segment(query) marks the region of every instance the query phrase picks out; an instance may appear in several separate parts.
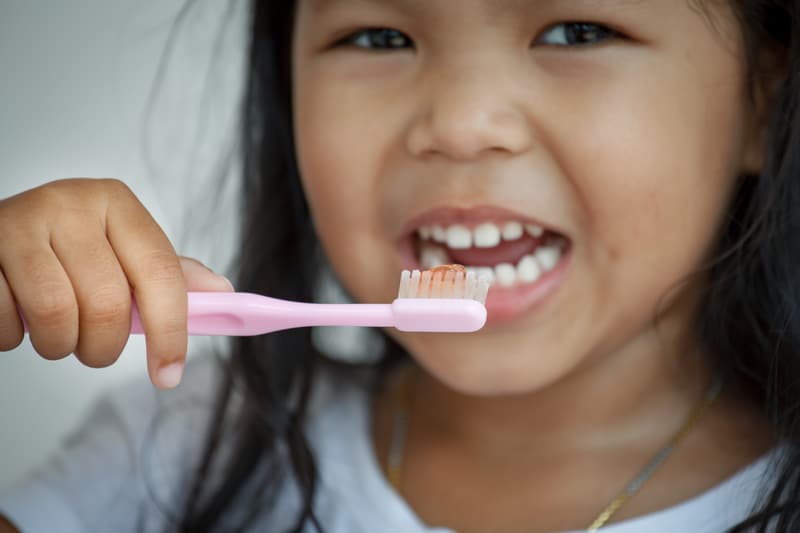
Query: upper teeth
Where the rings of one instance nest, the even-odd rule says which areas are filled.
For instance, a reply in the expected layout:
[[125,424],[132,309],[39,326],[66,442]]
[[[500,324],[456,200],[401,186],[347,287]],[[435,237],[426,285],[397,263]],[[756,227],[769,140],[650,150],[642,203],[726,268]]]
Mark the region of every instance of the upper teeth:
[[544,232],[543,228],[534,224],[524,224],[514,221],[498,224],[489,221],[482,223],[471,230],[466,226],[457,224],[445,227],[439,225],[419,227],[418,235],[425,240],[430,240],[447,245],[450,249],[467,249],[473,246],[480,248],[489,248],[497,246],[502,239],[508,241],[516,240],[520,238],[526,233],[534,237],[541,237]]

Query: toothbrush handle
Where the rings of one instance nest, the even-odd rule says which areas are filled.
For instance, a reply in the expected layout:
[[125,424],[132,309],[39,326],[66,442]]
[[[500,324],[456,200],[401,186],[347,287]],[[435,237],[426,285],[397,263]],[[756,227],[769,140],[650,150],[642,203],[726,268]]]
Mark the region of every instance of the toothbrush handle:
[[[392,327],[402,331],[427,332],[473,332],[482,328],[486,321],[487,313],[483,304],[470,299],[400,298],[389,304],[326,304],[294,302],[248,293],[190,293],[188,295],[188,331],[190,335],[210,335],[241,336],[258,335],[297,327],[328,326]],[[134,306],[131,333],[142,333],[142,328],[137,311]]]
[[[317,304],[288,301],[249,293],[209,292],[189,292],[187,326],[189,335],[224,336],[241,336],[258,335],[291,328],[322,325],[356,325],[376,327],[392,326],[394,321],[391,306],[386,304]],[[144,332],[135,302],[132,308],[131,334],[140,334]]]

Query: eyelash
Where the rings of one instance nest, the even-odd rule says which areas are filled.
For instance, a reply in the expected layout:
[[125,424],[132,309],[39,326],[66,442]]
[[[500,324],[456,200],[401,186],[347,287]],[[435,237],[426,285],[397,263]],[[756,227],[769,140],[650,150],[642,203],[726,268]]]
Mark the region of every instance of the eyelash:
[[[615,30],[601,24],[582,22],[562,22],[550,26],[532,43],[559,48],[580,48],[596,46],[610,40],[624,38],[622,34]],[[336,45],[341,46],[345,45],[366,50],[378,50],[387,51],[414,48],[413,41],[400,31],[389,28],[377,27],[364,29],[356,32],[339,41]],[[554,32],[559,33],[560,40],[571,41],[564,44],[545,41],[545,37]]]
[[[586,47],[595,46],[604,43],[609,40],[623,38],[623,35],[615,30],[601,24],[582,22],[568,22],[555,24],[547,28],[537,40],[533,44],[541,42],[542,44],[557,47]],[[543,37],[556,31],[560,30],[561,37],[565,39],[570,38],[575,39],[583,36],[583,40],[578,40],[570,44],[557,44],[544,42]],[[587,35],[596,37],[594,40],[586,39]]]
[[[339,45],[347,45],[367,50],[396,50],[408,48],[413,48],[413,41],[400,31],[389,28],[370,28],[358,31],[346,37],[337,43]],[[379,46],[374,46],[375,42],[370,42],[368,46],[357,42],[365,38],[369,39],[370,36],[380,38]],[[386,47],[387,44],[400,45],[399,41],[402,41],[403,46]]]

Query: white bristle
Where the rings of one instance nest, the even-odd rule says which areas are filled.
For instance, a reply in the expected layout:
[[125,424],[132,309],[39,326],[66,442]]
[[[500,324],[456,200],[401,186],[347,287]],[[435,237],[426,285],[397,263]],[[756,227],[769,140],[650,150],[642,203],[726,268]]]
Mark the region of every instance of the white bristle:
[[409,297],[409,287],[411,275],[410,271],[404,269],[401,273],[401,279],[399,287],[398,294],[397,298],[405,298]]
[[412,271],[404,270],[401,274],[400,286],[398,292],[398,298],[439,298],[472,299],[484,304],[491,282],[491,276],[482,275],[479,279],[475,272],[441,271],[433,272],[429,270],[422,271],[416,270]]
[[435,272],[432,274],[431,285],[430,298],[442,298],[443,274],[442,272]]
[[427,270],[422,272],[418,290],[417,297],[422,298],[430,298],[432,271]]
[[485,303],[488,293],[488,291],[492,283],[491,277],[487,275],[482,275],[478,280],[474,299],[482,303]]
[[443,278],[441,297],[446,298],[453,298],[454,292],[454,280],[455,276],[453,271],[447,271],[444,275],[444,280]]
[[464,277],[465,277],[463,272],[456,272],[454,277],[452,293],[452,298],[464,298],[465,292],[465,282]]
[[412,273],[409,294],[408,298],[414,298],[418,297],[420,284],[421,275],[420,271],[416,270]]
[[475,272],[468,272],[466,277],[465,284],[465,291],[464,298],[475,299],[475,295],[477,284],[477,278]]

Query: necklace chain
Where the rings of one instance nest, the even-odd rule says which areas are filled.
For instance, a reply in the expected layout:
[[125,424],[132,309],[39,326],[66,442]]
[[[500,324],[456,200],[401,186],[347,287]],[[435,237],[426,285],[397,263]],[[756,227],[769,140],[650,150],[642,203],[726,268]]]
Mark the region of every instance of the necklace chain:
[[[697,424],[719,395],[723,387],[723,380],[715,379],[710,387],[695,405],[675,434],[657,452],[639,472],[608,504],[587,528],[586,532],[594,532],[603,527],[620,508],[631,498],[662,464],[683,439]],[[386,467],[386,475],[392,486],[399,491],[400,487],[405,448],[407,438],[413,379],[413,369],[406,369],[402,379],[400,394],[396,397],[391,438]]]

